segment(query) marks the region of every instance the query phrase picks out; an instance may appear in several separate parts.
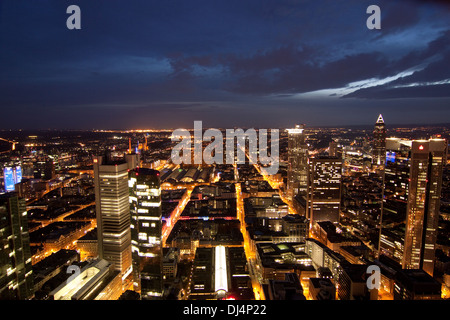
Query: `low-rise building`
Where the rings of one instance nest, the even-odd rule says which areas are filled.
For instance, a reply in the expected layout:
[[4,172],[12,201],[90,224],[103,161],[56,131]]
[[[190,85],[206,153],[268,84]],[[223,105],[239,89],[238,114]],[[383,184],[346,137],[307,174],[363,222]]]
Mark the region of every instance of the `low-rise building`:
[[315,270],[312,265],[312,260],[305,251],[305,242],[295,243],[282,243],[276,244],[268,242],[270,243],[259,243],[256,245],[257,249],[256,254],[256,263],[261,273],[262,277],[268,281],[272,279],[285,280],[285,273],[297,273],[300,279],[303,280],[303,278],[315,275]]
[[335,286],[330,279],[324,278],[310,278],[309,281],[309,290],[310,298],[313,300],[335,300],[336,296],[336,290]]
[[51,300],[117,300],[122,293],[122,281],[120,272],[115,270],[112,264],[103,259],[93,261],[81,269],[76,276],[72,276],[51,292],[49,296]]
[[194,300],[218,299],[231,298],[238,300],[253,300],[254,296],[252,288],[250,276],[248,272],[247,263],[243,247],[231,247],[218,246],[211,248],[197,248],[191,274],[191,282],[189,295],[189,299]]
[[396,275],[394,286],[394,300],[441,300],[441,289],[442,285],[427,273],[421,269],[401,269]]
[[76,241],[76,246],[80,253],[80,260],[83,261],[87,259],[92,259],[97,257],[98,255],[97,229],[95,228],[94,228]]
[[306,300],[306,299],[303,293],[303,289],[300,282],[298,275],[295,273],[286,273],[284,280],[269,280],[269,283],[267,287],[267,292],[266,297],[268,297],[268,300]]

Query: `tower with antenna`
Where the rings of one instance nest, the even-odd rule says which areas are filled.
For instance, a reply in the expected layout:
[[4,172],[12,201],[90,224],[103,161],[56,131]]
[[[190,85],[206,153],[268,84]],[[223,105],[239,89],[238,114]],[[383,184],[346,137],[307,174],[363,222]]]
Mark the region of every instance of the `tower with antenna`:
[[383,169],[385,165],[386,157],[386,132],[385,123],[382,114],[380,114],[375,124],[373,134],[372,157],[372,164],[375,169]]

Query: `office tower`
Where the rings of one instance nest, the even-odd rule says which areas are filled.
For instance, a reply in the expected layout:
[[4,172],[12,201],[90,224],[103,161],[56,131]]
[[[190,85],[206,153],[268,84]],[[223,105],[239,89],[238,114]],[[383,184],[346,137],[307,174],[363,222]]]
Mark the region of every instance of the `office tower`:
[[100,259],[104,259],[112,263],[115,269],[121,272],[123,279],[132,271],[131,260],[131,243],[130,220],[130,212],[128,182],[128,171],[136,165],[137,161],[137,156],[133,154],[128,154],[122,159],[114,161],[108,151],[104,156],[97,156],[93,158],[96,211],[98,239],[98,253]]
[[291,201],[298,194],[304,195],[307,191],[308,175],[308,147],[305,141],[304,125],[296,125],[294,129],[287,129],[288,133],[288,158],[287,181],[287,196]]
[[311,222],[311,226],[313,226],[315,222],[324,221],[339,222],[342,173],[342,160],[336,157],[321,156],[310,159],[309,170],[309,183],[307,199],[307,218],[309,218]]
[[380,224],[379,255],[383,255],[387,256],[401,264],[403,256],[403,251],[405,231],[405,222],[407,207],[409,174],[410,170],[409,166],[410,156],[411,141],[394,138],[388,138],[386,141],[386,163],[384,173],[382,208]]
[[329,156],[334,157],[342,157],[342,151],[337,142],[333,140],[329,144],[329,150],[328,152]]
[[34,294],[34,287],[32,273],[31,255],[30,250],[26,205],[24,199],[19,198],[16,193],[12,192],[0,196],[0,244],[1,248],[0,253],[0,300],[13,299],[30,299]]
[[44,159],[40,159],[34,163],[34,178],[37,179],[50,180],[55,178],[55,165],[52,159],[48,158]]
[[434,267],[434,259],[439,213],[443,166],[446,162],[447,142],[443,139],[417,140],[410,141],[393,138],[387,140],[386,164],[384,182],[383,206],[381,222],[379,253],[390,257],[402,265],[403,269],[422,269],[432,276]]
[[386,156],[386,130],[384,120],[381,114],[380,114],[376,122],[373,133],[373,144],[372,149],[373,147],[372,163],[374,167],[382,169],[384,167]]
[[21,166],[17,165],[17,166],[10,167],[12,166],[7,166],[3,168],[4,184],[4,190],[7,192],[14,191],[15,189],[15,184],[20,183],[22,179],[22,170]]
[[442,184],[442,177],[443,167],[446,161],[446,154],[447,144],[445,140],[441,139],[432,139],[427,141],[421,140],[413,141],[411,151],[410,191],[408,201],[408,210],[406,224],[406,230],[404,250],[403,267],[409,269],[416,269],[421,268],[426,272],[432,276],[434,268],[435,251],[440,205],[440,200]]
[[141,293],[141,299],[160,299],[163,293],[162,280],[162,226],[161,193],[159,171],[145,168],[136,168],[130,171],[129,178],[130,209],[131,215],[131,230],[132,258],[134,290]]

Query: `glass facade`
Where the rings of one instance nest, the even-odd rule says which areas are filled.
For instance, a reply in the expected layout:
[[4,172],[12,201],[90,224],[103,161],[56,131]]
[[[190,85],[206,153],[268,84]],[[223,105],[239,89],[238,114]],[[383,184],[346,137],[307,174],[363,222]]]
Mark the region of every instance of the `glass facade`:
[[162,229],[161,194],[159,171],[143,168],[137,168],[129,172],[129,197],[131,220],[132,254],[133,276],[134,290],[141,293],[141,299],[160,299],[162,295]]
[[14,192],[0,196],[0,245],[2,249],[0,252],[0,300],[9,299],[31,299],[34,293],[30,247],[27,213],[25,201],[17,196]]
[[308,147],[305,141],[304,126],[302,125],[298,125],[293,129],[288,129],[288,160],[287,183],[287,192],[288,198],[292,200],[297,194],[306,194],[307,190],[308,162]]
[[388,139],[387,155],[384,179],[383,204],[381,223],[379,253],[388,256],[398,262],[406,269],[422,269],[432,276],[434,267],[434,255],[436,240],[442,182],[442,172],[446,154],[446,141],[441,139],[417,140],[412,140]]

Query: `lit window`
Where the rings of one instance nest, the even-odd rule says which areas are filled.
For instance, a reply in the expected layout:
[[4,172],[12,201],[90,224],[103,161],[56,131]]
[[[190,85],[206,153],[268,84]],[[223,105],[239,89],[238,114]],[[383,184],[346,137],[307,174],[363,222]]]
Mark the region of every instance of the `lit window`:
[[139,236],[139,240],[147,240],[147,234],[145,233],[139,233],[138,238]]

